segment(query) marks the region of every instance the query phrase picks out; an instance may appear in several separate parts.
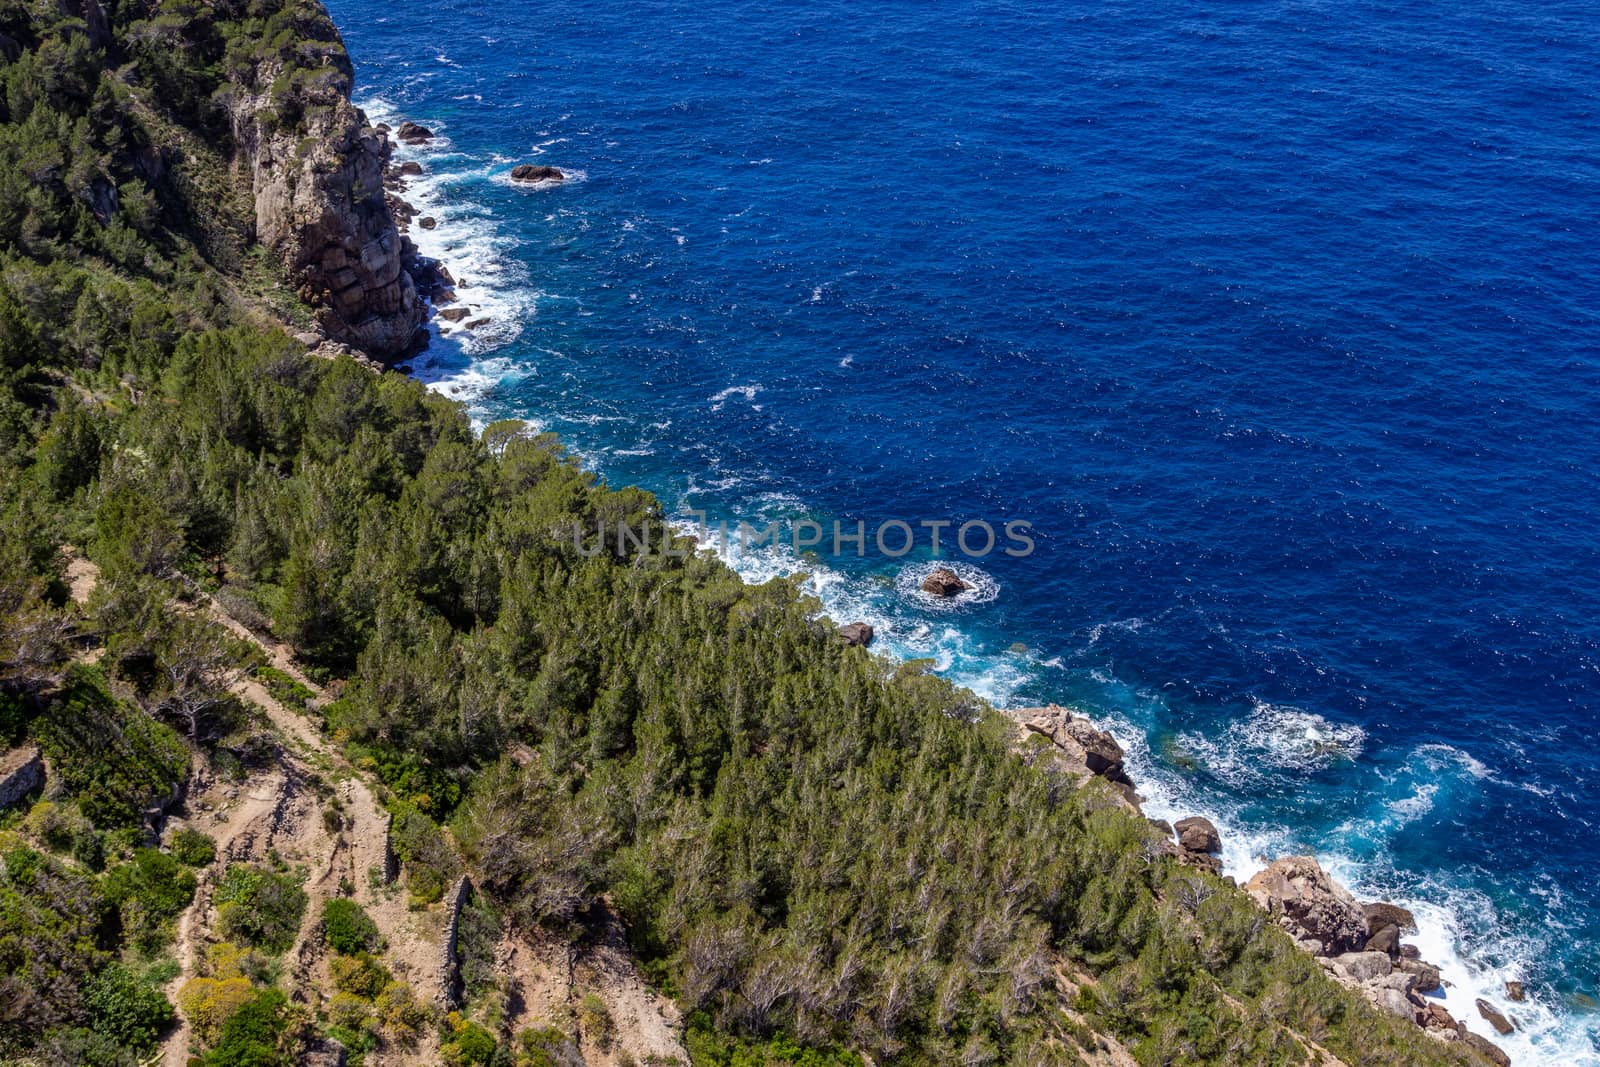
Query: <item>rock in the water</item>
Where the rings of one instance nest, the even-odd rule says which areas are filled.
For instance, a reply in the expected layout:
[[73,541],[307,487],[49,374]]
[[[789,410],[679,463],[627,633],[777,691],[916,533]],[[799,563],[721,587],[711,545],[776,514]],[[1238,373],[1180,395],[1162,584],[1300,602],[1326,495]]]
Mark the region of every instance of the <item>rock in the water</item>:
[[398,139],[403,142],[410,144],[426,143],[434,139],[434,133],[429,129],[410,121],[403,121],[395,132]]
[[511,174],[512,180],[526,182],[557,181],[563,181],[566,177],[563,171],[553,166],[541,165],[523,164],[515,167]]
[[423,168],[421,164],[415,161],[405,161],[399,165],[398,173],[405,176],[414,176],[423,174]]
[[1373,935],[1386,926],[1394,926],[1402,933],[1415,933],[1417,928],[1414,916],[1409,910],[1390,903],[1364,903],[1362,910],[1369,936]]
[[952,571],[946,568],[938,568],[923,579],[920,588],[924,591],[938,596],[949,597],[969,588],[968,584]]
[[1336,956],[1362,949],[1367,939],[1365,919],[1360,907],[1350,893],[1331,879],[1312,857],[1280,858],[1248,881],[1245,890],[1298,940],[1313,939],[1321,942],[1328,954]]
[[1480,1015],[1501,1035],[1511,1034],[1515,1028],[1511,1022],[1491,1004],[1482,998],[1475,1000],[1475,1005]]
[[863,622],[856,622],[840,626],[838,632],[840,637],[847,646],[868,646],[874,638],[874,630],[872,626]]
[[470,309],[463,307],[450,307],[437,311],[439,317],[451,322],[460,322],[467,318],[471,313]]
[[463,328],[471,330],[475,330],[488,325],[493,321],[491,317],[481,317],[479,318],[470,320],[464,323]]
[[1178,821],[1174,828],[1178,834],[1181,846],[1188,851],[1204,853],[1217,853],[1221,851],[1220,835],[1215,825],[1203,817],[1192,816]]
[[436,219],[430,216],[423,216],[418,221],[418,225],[425,230],[432,230],[437,226]]
[[1522,1002],[1526,1000],[1525,988],[1523,982],[1508,980],[1505,984],[1508,998],[1514,1002]]

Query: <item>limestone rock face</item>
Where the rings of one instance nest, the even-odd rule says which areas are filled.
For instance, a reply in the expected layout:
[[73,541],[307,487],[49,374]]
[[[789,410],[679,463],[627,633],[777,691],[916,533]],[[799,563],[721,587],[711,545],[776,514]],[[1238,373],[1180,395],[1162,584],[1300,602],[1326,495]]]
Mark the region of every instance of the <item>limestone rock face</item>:
[[1366,923],[1362,909],[1350,893],[1331,879],[1312,857],[1288,857],[1274,862],[1247,883],[1244,889],[1298,940],[1319,941],[1329,956],[1363,950],[1366,940]]
[[252,75],[233,87],[226,101],[240,168],[248,173],[254,202],[256,237],[281,263],[301,298],[314,308],[318,324],[329,339],[361,350],[383,362],[395,362],[414,345],[426,311],[410,274],[416,251],[398,232],[382,186],[389,144],[348,100],[353,78],[350,63],[332,23],[324,17],[298,29],[307,37],[289,66],[275,56],[259,62]]

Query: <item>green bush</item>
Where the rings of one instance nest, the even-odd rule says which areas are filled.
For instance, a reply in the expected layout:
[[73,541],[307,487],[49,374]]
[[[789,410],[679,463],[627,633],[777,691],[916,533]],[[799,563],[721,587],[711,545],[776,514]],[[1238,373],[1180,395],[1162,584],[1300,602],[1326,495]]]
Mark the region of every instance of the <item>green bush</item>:
[[476,1023],[453,1012],[446,1021],[450,1033],[441,1043],[441,1057],[449,1067],[468,1067],[472,1065],[486,1067],[495,1055],[497,1044],[492,1034]]
[[294,1061],[283,1047],[285,1042],[287,998],[281,990],[270,989],[261,992],[233,1013],[222,1026],[221,1033],[215,1045],[203,1058],[204,1067],[288,1067]]
[[136,851],[130,861],[113,868],[105,874],[104,889],[106,899],[119,908],[124,928],[133,944],[147,954],[154,953],[170,941],[173,931],[173,921],[192,901],[197,883],[195,875],[171,856],[154,849],[142,848]]
[[287,950],[295,941],[307,900],[306,894],[290,874],[271,870],[258,865],[232,864],[226,870],[213,898],[218,902],[219,930],[225,936],[272,954],[279,954]]
[[94,1029],[144,1053],[153,1048],[162,1033],[175,1019],[174,1008],[161,992],[147,985],[120,963],[112,963],[100,972],[89,985],[85,997]]
[[352,900],[343,897],[330,899],[325,905],[323,913],[324,933],[327,943],[335,952],[349,956],[372,951],[379,947],[381,939],[377,926],[360,905]]
[[330,962],[330,972],[336,989],[370,1000],[375,999],[388,985],[393,978],[378,960],[368,953],[352,956],[337,956]]
[[113,698],[103,675],[97,668],[76,665],[68,673],[61,696],[35,724],[39,740],[64,788],[75,797],[84,814],[100,827],[138,826],[147,808],[167,801],[188,772],[189,752],[175,732],[138,709]]
[[216,855],[216,848],[214,839],[200,830],[185,827],[174,832],[168,837],[168,847],[171,855],[180,862],[191,867],[199,868],[208,866],[214,862]]

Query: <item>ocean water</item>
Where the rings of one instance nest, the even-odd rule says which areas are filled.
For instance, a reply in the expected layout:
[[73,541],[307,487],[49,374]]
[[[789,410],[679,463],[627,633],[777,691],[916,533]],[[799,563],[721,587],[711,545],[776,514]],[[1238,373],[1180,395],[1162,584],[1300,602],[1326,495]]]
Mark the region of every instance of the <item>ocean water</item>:
[[[979,593],[948,605],[915,592],[928,557],[841,559],[762,550],[730,560],[752,578],[803,570],[833,617],[875,624],[885,651],[923,658],[1002,705],[1059,701],[1081,706],[1123,739],[1154,814],[1208,813],[1224,828],[1229,872],[1245,877],[1272,856],[1311,850],[1363,895],[1395,898],[1418,911],[1425,956],[1445,966],[1450,1010],[1488,1035],[1471,1001],[1490,998],[1522,1026],[1504,1045],[1518,1065],[1600,1065],[1600,750],[1594,742],[1600,688],[1600,10],[1573,0],[1187,3],[683,4],[393,5],[332,0],[373,121],[412,118],[441,134],[436,144],[402,151],[427,169],[406,196],[439,224],[412,236],[466,280],[458,295],[490,323],[439,335],[415,373],[486,420],[516,416],[557,431],[609,480],[652,488],[671,512],[724,519],[1031,521],[1037,551],[962,562]],[[514,187],[508,170],[523,161],[567,169],[562,185]],[[1505,979],[1528,983],[1528,1003],[1506,1001]]]

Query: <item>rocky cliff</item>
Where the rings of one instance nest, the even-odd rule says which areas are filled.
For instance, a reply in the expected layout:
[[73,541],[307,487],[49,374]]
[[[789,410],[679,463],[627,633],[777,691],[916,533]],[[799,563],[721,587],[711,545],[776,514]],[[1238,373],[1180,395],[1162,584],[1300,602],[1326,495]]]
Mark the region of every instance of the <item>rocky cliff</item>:
[[383,176],[389,145],[350,101],[353,79],[350,61],[331,21],[318,9],[297,24],[298,45],[288,56],[269,51],[257,56],[247,71],[238,72],[225,102],[233,134],[236,167],[247,175],[254,198],[256,237],[283,265],[300,298],[312,307],[322,333],[388,363],[398,360],[417,344],[427,309],[411,274],[418,267],[415,246],[398,232],[384,195]]

